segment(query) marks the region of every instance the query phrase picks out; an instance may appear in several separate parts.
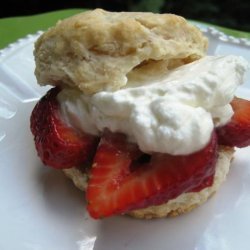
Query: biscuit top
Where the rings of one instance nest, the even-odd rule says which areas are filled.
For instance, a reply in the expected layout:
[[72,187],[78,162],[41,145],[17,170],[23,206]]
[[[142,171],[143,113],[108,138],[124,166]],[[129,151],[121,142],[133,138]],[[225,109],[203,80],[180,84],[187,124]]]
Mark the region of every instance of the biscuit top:
[[167,70],[193,61],[202,57],[206,51],[207,45],[207,40],[197,28],[187,22],[184,18],[170,14],[162,14],[127,12],[108,12],[97,8],[96,10],[84,12],[59,22],[40,37],[36,43],[34,53],[36,65],[35,73],[38,81],[41,85],[51,84],[52,85],[66,85],[78,88],[87,94],[92,94],[103,90],[107,90],[111,91],[119,89],[126,85],[128,81],[142,78],[156,76]]

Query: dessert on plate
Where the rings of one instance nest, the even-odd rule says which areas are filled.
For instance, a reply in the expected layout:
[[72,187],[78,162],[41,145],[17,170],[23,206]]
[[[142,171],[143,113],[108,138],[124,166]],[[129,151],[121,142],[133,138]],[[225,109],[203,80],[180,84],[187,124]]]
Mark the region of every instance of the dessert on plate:
[[36,41],[34,53],[36,65],[35,74],[40,85],[50,84],[54,87],[36,104],[31,116],[31,127],[38,155],[45,165],[62,170],[86,195],[87,209],[93,218],[101,218],[119,214],[127,214],[139,218],[152,218],[178,215],[189,211],[205,202],[210,196],[216,192],[228,173],[235,147],[247,147],[250,143],[250,102],[235,96],[236,89],[243,81],[244,74],[249,66],[247,61],[241,57],[231,55],[225,56],[206,56],[207,39],[196,27],[188,23],[184,18],[170,14],[162,14],[126,12],[117,13],[98,9],[82,13],[59,22]]

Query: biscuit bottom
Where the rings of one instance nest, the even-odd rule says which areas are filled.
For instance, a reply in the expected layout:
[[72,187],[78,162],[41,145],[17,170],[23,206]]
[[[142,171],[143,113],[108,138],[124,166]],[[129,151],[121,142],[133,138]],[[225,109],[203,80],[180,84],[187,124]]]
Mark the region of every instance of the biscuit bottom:
[[[194,192],[184,193],[178,196],[178,197],[160,205],[152,206],[145,208],[131,211],[127,213],[129,215],[133,217],[141,219],[145,219],[160,218],[170,216],[176,216],[190,211],[202,204],[210,197],[216,192],[225,179],[228,172],[229,172],[230,164],[233,158],[234,150],[233,148],[229,147],[220,146],[218,159],[216,165],[216,170],[213,185],[209,187],[205,188],[199,192]],[[87,175],[76,168],[64,169],[63,171],[73,182],[80,190],[85,191],[87,187]]]

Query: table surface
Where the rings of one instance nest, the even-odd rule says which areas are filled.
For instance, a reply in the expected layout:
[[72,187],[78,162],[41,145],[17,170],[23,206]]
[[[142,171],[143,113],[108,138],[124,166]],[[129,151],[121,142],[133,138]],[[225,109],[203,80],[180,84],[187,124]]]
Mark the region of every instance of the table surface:
[[[6,18],[0,19],[0,49],[5,47],[9,44],[15,42],[16,40],[25,36],[28,34],[33,34],[40,30],[45,30],[52,26],[59,20],[84,11],[84,9],[69,9],[65,10],[60,10],[31,16],[17,17]],[[220,30],[229,35],[236,36],[234,37],[250,38],[250,32],[246,32],[234,30],[209,24],[206,24],[210,26],[216,27]]]

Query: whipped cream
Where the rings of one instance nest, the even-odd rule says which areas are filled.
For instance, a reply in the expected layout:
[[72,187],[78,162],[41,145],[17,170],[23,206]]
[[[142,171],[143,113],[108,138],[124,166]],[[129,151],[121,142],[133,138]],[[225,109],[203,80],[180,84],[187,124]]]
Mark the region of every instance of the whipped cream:
[[206,146],[210,139],[214,126],[220,126],[228,122],[233,114],[232,108],[229,103],[233,99],[236,89],[243,81],[243,76],[248,67],[248,62],[241,57],[233,56],[207,56],[202,59],[167,72],[159,78],[143,84],[130,83],[127,87],[114,92],[102,91],[91,96],[87,96],[75,89],[65,89],[60,92],[58,96],[58,100],[61,108],[62,118],[71,126],[75,128],[91,134],[98,135],[106,128],[113,132],[121,132],[126,134],[130,140],[137,143],[143,152],[152,153],[152,152],[167,153],[174,155],[186,155],[197,151]]

